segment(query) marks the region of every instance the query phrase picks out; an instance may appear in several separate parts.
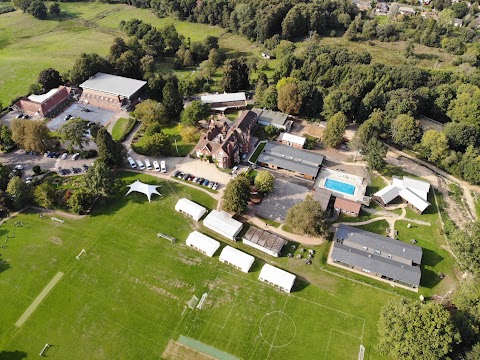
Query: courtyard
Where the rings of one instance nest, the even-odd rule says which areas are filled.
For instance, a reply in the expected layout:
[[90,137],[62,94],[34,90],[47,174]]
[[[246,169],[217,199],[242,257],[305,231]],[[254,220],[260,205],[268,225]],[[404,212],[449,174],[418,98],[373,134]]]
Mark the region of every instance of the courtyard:
[[66,123],[65,118],[66,116],[70,115],[74,118],[78,117],[91,122],[97,122],[100,126],[104,126],[114,117],[115,113],[113,110],[109,110],[101,108],[86,104],[74,103],[59,115],[48,122],[47,127],[51,130],[56,130],[65,123]]

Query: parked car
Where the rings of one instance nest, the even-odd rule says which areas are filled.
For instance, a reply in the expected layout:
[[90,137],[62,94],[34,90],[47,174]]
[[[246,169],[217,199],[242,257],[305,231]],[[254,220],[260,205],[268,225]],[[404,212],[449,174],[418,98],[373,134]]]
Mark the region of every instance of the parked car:
[[33,182],[34,179],[32,177],[28,177],[25,179],[25,183],[28,183],[26,184]]
[[67,154],[66,152],[62,154],[61,159],[63,160],[67,159],[68,155],[68,152]]
[[234,166],[232,169],[231,174],[237,173],[235,172],[238,170],[238,166]]
[[60,168],[59,173],[64,176],[67,175],[67,171],[65,169],[61,169]]
[[181,172],[178,170],[176,170],[173,175],[173,177],[178,177],[179,176]]
[[78,172],[78,170],[76,168],[72,167],[71,169],[74,174],[77,174]]
[[24,119],[28,119],[29,117],[29,115],[28,114],[24,114],[23,117]]
[[218,182],[215,182],[213,186],[212,187],[213,190],[217,190],[218,186],[219,186]]
[[21,119],[19,118],[23,118],[23,114],[19,113],[21,114],[17,114],[16,117],[16,118]]
[[132,159],[134,158],[128,157],[127,159],[132,169],[136,169],[137,165],[136,162]]
[[196,183],[197,183],[198,178],[197,177],[193,177],[193,180],[192,181]]
[[153,161],[153,166],[155,170],[155,171],[160,172],[160,167],[158,161]]
[[214,183],[212,180],[207,186],[210,188],[212,188],[214,184]]
[[24,168],[24,166],[20,164],[16,165],[15,165],[14,169],[17,170],[23,170]]
[[144,164],[143,163],[140,159],[137,159],[136,161],[137,165],[140,170],[144,170],[145,168]]
[[191,174],[187,173],[183,175],[182,178],[184,180],[185,180],[189,179],[190,175]]
[[148,170],[152,170],[152,166],[149,160],[150,159],[145,159],[145,165],[147,169]]
[[162,173],[166,173],[166,165],[165,161],[161,161],[160,166],[161,164],[161,171]]
[[202,184],[205,179],[202,177],[198,179],[197,178],[197,183],[200,184]]
[[81,111],[82,112],[89,112],[92,111],[86,108],[82,108]]
[[209,180],[205,179],[202,184],[204,186],[208,186],[210,182]]
[[75,153],[72,157],[72,160],[77,160],[79,158],[80,154],[79,153]]
[[52,153],[51,154],[53,158],[58,158],[60,155],[61,154],[57,152],[54,152]]
[[85,164],[83,164],[82,167],[84,171],[86,171],[90,168]]
[[69,114],[65,116],[64,119],[66,121],[70,120],[73,116],[74,115]]

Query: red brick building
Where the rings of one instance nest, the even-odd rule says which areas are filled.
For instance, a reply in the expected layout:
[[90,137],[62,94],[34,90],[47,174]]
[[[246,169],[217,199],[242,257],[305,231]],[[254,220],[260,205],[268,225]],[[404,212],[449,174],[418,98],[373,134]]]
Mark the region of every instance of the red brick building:
[[45,94],[41,95],[31,95],[27,97],[21,99],[15,103],[15,107],[21,111],[29,115],[43,117],[47,117],[51,114],[55,112],[55,110],[61,109],[64,104],[70,99],[70,87],[61,86],[57,89],[53,89]]

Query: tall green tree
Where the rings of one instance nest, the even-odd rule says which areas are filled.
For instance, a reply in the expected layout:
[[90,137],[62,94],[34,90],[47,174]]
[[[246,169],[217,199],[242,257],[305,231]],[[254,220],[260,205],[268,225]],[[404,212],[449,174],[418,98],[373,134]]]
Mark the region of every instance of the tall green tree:
[[184,109],[181,115],[181,120],[184,124],[193,126],[197,126],[199,121],[203,120],[208,118],[210,114],[210,108],[209,104],[205,104],[198,100],[194,100],[196,101],[192,101],[190,105]]
[[317,236],[326,234],[327,229],[325,222],[325,214],[322,209],[320,203],[308,195],[305,200],[296,204],[288,210],[285,224],[298,233]]
[[329,119],[326,126],[323,136],[323,142],[326,146],[334,148],[339,146],[342,142],[345,131],[347,124],[348,119],[342,112],[338,112]]
[[[57,87],[62,84],[63,80],[58,71],[52,68],[49,68],[44,70],[39,74],[38,81],[43,87],[44,90],[49,90]],[[55,4],[57,3],[52,3]]]
[[386,163],[385,158],[388,149],[386,145],[376,138],[372,138],[367,142],[366,158],[368,166],[371,170],[376,170],[378,171],[384,168]]
[[378,348],[383,355],[388,355],[397,359],[414,360],[418,359],[431,360],[442,359],[452,351],[454,345],[461,341],[460,336],[453,324],[449,313],[443,306],[437,303],[431,302],[424,304],[417,302],[412,303],[402,299],[400,300],[392,300],[383,307],[380,314],[380,318],[377,325],[379,336],[379,343]]
[[43,1],[39,0],[33,0],[30,5],[28,9],[29,14],[30,13],[36,18],[41,20],[46,19],[47,15],[47,9]]
[[114,177],[113,172],[105,162],[100,160],[96,160],[93,166],[90,167],[84,177],[85,187],[88,191],[90,191],[93,197],[99,196],[106,197],[111,194],[116,185]]
[[13,169],[11,165],[0,163],[0,190],[6,190],[7,188],[7,186],[10,180],[10,174]]
[[52,139],[49,130],[44,122],[19,119],[14,119],[11,124],[12,140],[24,150],[30,150],[42,152],[52,147]]
[[163,89],[163,100],[162,102],[164,106],[167,115],[170,119],[174,121],[178,121],[181,113],[183,109],[183,97],[178,88],[178,79],[168,79]]
[[39,185],[35,187],[33,194],[35,201],[38,205],[47,209],[53,209],[55,202],[55,189],[51,183],[47,182],[44,182]]
[[84,214],[88,211],[94,200],[94,194],[88,189],[84,187],[80,187],[73,190],[73,192],[66,202],[67,206],[74,212],[80,214]]
[[391,124],[391,128],[392,138],[395,143],[403,147],[413,147],[421,138],[421,129],[420,125],[412,116],[401,114],[394,119]]
[[275,182],[275,178],[270,172],[265,170],[266,171],[259,171],[256,176],[254,182],[255,186],[259,191],[263,193],[272,192],[274,189]]
[[476,86],[468,84],[461,84],[457,91],[457,97],[451,101],[447,114],[453,121],[462,122],[478,125],[480,124],[480,88]]
[[230,59],[226,61],[223,70],[222,86],[224,91],[228,93],[236,92],[240,90],[248,89],[249,85],[249,69],[245,58],[239,58],[237,59]]
[[147,126],[151,126],[156,124],[160,124],[161,126],[165,126],[169,124],[169,119],[167,113],[163,104],[158,102],[154,100],[149,100],[144,101],[137,105],[133,113],[136,119],[140,121]]
[[69,73],[69,77],[71,82],[78,85],[99,72],[109,72],[110,67],[108,62],[106,59],[95,53],[91,54],[82,53],[76,60],[72,68]]
[[233,212],[239,214],[244,213],[247,207],[250,196],[250,181],[246,176],[240,175],[234,179],[228,182],[222,197],[222,203],[223,209],[229,212]]
[[0,126],[0,148],[4,150],[6,150],[12,148],[15,144],[15,143],[12,138],[12,132],[8,125],[4,124]]
[[58,3],[51,3],[49,6],[49,13],[54,16],[59,16],[61,12],[61,9]]
[[302,97],[299,91],[298,86],[295,82],[291,82],[284,85],[278,91],[278,99],[277,106],[282,112],[295,115],[299,114],[300,110],[302,106]]
[[89,144],[88,129],[88,121],[78,118],[73,118],[61,126],[58,130],[63,142],[69,142],[71,147],[78,147],[83,151],[84,146]]
[[23,181],[20,177],[14,176],[9,182],[7,187],[6,192],[10,197],[12,201],[15,208],[17,209],[21,209],[32,202],[32,191],[30,186]]
[[465,152],[466,148],[470,146],[480,146],[480,127],[473,124],[467,123],[460,123],[450,122],[445,125],[444,132],[448,140],[448,143],[451,149],[458,151]]
[[424,158],[433,163],[437,163],[446,157],[448,153],[448,141],[445,134],[432,129],[425,132],[422,138],[421,143],[416,145],[415,148],[420,154],[420,156]]
[[156,133],[151,135],[146,136],[143,142],[143,148],[146,154],[150,156],[156,156],[169,155],[171,150],[172,142],[171,137],[162,133]]
[[463,229],[457,229],[450,235],[453,252],[458,256],[463,267],[475,274],[480,274],[480,219],[475,222],[469,224]]
[[98,149],[99,159],[111,168],[121,167],[126,157],[127,152],[123,144],[119,142],[114,141],[110,133],[106,130],[107,129],[103,127],[98,130],[95,139]]

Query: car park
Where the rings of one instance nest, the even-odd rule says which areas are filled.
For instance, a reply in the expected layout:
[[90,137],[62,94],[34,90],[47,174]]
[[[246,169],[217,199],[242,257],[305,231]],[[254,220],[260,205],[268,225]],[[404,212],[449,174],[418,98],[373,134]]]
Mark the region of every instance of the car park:
[[62,154],[61,159],[63,160],[67,159],[68,155],[68,152],[67,154],[66,152]]
[[132,159],[134,158],[128,157],[127,159],[132,169],[136,169],[137,165],[136,162]]
[[161,161],[160,165],[161,167],[161,171],[162,173],[166,173],[166,165],[165,161]]
[[149,159],[145,159],[145,165],[147,169],[148,170],[152,170],[152,167],[150,162]]
[[153,166],[155,170],[155,171],[160,172],[160,167],[158,161],[153,161]]
[[144,164],[143,163],[140,159],[137,159],[136,161],[137,165],[140,170],[144,170],[145,168]]
[[79,153],[75,153],[72,157],[72,160],[77,160],[79,158],[80,154]]

